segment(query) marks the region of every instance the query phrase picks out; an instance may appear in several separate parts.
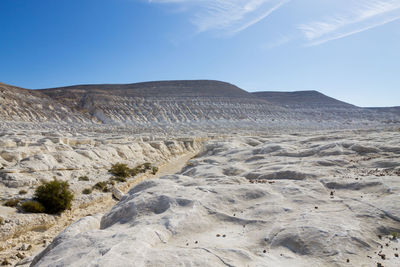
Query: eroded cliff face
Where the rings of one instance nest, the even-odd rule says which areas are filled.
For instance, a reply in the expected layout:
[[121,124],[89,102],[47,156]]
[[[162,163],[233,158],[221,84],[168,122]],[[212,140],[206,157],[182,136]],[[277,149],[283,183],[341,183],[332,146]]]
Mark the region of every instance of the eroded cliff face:
[[288,93],[282,92],[269,92],[249,93],[231,84],[217,81],[199,80],[201,81],[171,81],[123,84],[82,85],[40,90],[27,90],[1,84],[0,97],[1,104],[0,115],[1,121],[40,122],[49,122],[92,125],[99,124],[110,126],[120,125],[125,127],[160,128],[167,127],[177,129],[184,127],[203,129],[213,127],[229,129],[254,128],[262,129],[279,127],[284,128],[322,128],[359,127],[367,125],[391,124],[400,122],[400,115],[396,109],[371,109],[361,108],[333,99],[315,91],[309,91]]
[[94,122],[95,120],[86,114],[75,111],[64,105],[37,91],[23,89],[18,87],[11,86],[0,83],[0,121],[11,121],[16,122],[20,121],[29,122],[44,122],[48,121],[69,123],[90,122]]
[[103,123],[143,124],[160,123],[170,124],[181,123],[202,123],[219,121],[224,122],[267,120],[269,118],[275,118],[278,112],[285,116],[286,110],[270,103],[265,100],[260,100],[249,93],[231,84],[215,81],[166,81],[121,85],[98,85],[76,86],[43,90],[41,92],[60,102],[64,103],[74,109],[84,110]]

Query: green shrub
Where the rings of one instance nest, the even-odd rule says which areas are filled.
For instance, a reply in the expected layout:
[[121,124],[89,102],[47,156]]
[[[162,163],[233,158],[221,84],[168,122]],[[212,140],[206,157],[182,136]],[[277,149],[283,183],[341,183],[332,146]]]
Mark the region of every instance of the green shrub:
[[146,171],[145,167],[143,166],[145,165],[140,165],[136,167],[136,168],[139,174],[140,173],[145,173]]
[[130,170],[130,175],[134,177],[135,176],[140,172],[139,168],[137,167],[135,168]]
[[117,163],[113,165],[112,165],[111,169],[108,171],[112,174],[118,177],[126,178],[130,176],[131,169],[129,168],[128,168],[127,164]]
[[65,210],[70,208],[73,197],[73,193],[69,190],[69,186],[68,182],[64,181],[60,181],[56,179],[52,181],[48,182],[44,182],[43,184],[36,188],[35,192],[34,199],[43,205],[46,213],[53,214],[59,213]]
[[392,236],[392,240],[395,240],[399,238],[400,236],[398,232],[391,232],[390,235]]
[[104,181],[96,183],[93,187],[93,189],[96,189],[101,191],[106,192],[108,191],[107,186],[107,182]]
[[155,175],[158,171],[158,167],[154,166],[152,168],[152,174]]
[[151,163],[147,162],[143,164],[144,169],[146,170],[150,170],[151,168]]
[[27,194],[27,191],[25,190],[20,190],[19,193],[21,195]]
[[24,212],[37,213],[43,213],[45,210],[44,206],[40,203],[36,201],[27,201],[23,203],[22,203],[21,207]]
[[82,194],[91,194],[92,193],[92,189],[88,188],[84,189],[83,188]]
[[89,180],[88,176],[81,176],[77,178],[79,179],[77,180],[82,181],[89,181]]
[[21,199],[9,199],[11,200],[7,200],[4,204],[4,206],[11,207],[15,207],[19,204],[20,200]]
[[[115,177],[111,180],[114,180],[118,182],[125,182],[128,180],[126,178],[122,177]],[[114,181],[110,181],[110,183],[112,182]]]

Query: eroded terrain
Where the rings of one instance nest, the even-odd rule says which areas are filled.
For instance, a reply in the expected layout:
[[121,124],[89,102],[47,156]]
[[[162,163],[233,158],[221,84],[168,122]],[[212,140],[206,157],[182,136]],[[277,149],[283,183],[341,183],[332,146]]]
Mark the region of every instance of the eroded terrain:
[[400,130],[366,130],[289,134],[270,134],[251,136],[235,136],[209,141],[204,145],[203,150],[178,173],[143,182],[133,188],[105,215],[86,216],[66,229],[39,255],[32,261],[32,266],[231,266],[380,266],[399,266],[399,241],[394,237],[400,230]]
[[[107,133],[68,134],[64,132],[48,131],[35,131],[31,130],[21,131],[10,130],[3,132],[0,141],[0,193],[1,197],[0,216],[0,261],[6,260],[12,264],[25,259],[48,244],[55,235],[71,223],[84,216],[104,212],[111,208],[116,202],[115,196],[122,194],[135,184],[145,179],[154,178],[167,173],[174,173],[179,170],[174,165],[179,166],[189,158],[195,155],[201,146],[203,138],[184,137],[178,138],[167,138],[160,136],[136,136]],[[41,180],[49,181],[55,178],[68,182],[75,196],[71,210],[67,211],[60,216],[54,215],[25,213],[20,210],[20,204],[32,198],[36,187],[41,184]],[[130,178],[125,183],[112,180],[113,176],[108,172],[113,163],[125,163],[132,168],[147,162],[160,169],[154,176],[150,170]],[[94,185],[100,182],[107,183],[105,190],[101,190]],[[18,201],[15,207],[6,206],[11,201]],[[90,193],[84,194],[83,189],[90,189]]]

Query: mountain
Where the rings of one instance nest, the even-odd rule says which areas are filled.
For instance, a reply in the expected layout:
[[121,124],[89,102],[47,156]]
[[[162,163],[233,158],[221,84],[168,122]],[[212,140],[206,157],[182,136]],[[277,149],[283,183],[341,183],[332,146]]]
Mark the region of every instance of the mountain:
[[81,113],[60,104],[50,97],[35,90],[29,90],[1,83],[0,84],[0,121],[15,121],[38,122],[54,121],[71,122],[91,122],[92,118],[86,114]]
[[240,98],[254,98],[254,96],[246,91],[234,85],[225,82],[208,80],[179,80],[177,81],[160,81],[125,84],[106,84],[80,85],[63,87],[46,89],[40,91],[55,98],[56,98],[62,95],[61,99],[66,95],[74,93],[79,94],[85,93],[88,94],[102,94],[106,92],[109,94],[133,97],[217,97]]
[[286,112],[285,110],[253,95],[229,83],[205,80],[195,81],[167,81],[130,84],[122,84],[82,85],[40,90],[41,93],[74,110],[80,110],[89,114],[104,123],[144,124],[155,123],[179,123],[202,122],[233,121],[243,120],[248,121],[255,121],[261,117],[270,117],[274,111]]
[[184,80],[180,81],[162,81],[127,84],[107,84],[79,85],[46,89],[30,90],[0,83],[0,121],[47,122],[98,124],[116,125],[130,127],[162,127],[177,128],[181,126],[208,128],[258,128],[294,127],[301,128],[340,127],[344,125],[385,124],[399,122],[400,113],[398,108],[362,108],[334,99],[316,91],[282,92],[260,92],[250,93],[230,83],[208,80]]
[[379,122],[387,124],[390,123],[400,123],[400,109],[396,108],[362,108],[336,99],[325,95],[317,91],[297,91],[295,92],[254,92],[253,95],[260,99],[263,99],[271,103],[294,112],[303,120],[307,120],[311,119],[319,121],[341,121],[346,124],[352,124],[356,122],[362,122],[362,124],[369,124]]
[[359,107],[346,103],[325,95],[317,91],[307,91],[285,92],[272,92],[257,92],[251,93],[256,97],[264,99],[271,103],[273,103],[280,106],[284,106],[290,109],[306,108],[329,109],[337,108],[350,109],[354,109]]

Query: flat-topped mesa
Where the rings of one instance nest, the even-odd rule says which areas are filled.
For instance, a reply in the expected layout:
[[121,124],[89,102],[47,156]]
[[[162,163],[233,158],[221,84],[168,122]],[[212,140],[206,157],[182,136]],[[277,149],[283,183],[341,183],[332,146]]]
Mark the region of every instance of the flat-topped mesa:
[[309,91],[281,92],[254,92],[253,95],[259,98],[263,98],[269,102],[277,105],[284,106],[291,109],[304,108],[309,108],[330,109],[334,108],[347,109],[359,109],[358,107],[342,101],[333,98],[325,95],[317,91],[311,90]]

